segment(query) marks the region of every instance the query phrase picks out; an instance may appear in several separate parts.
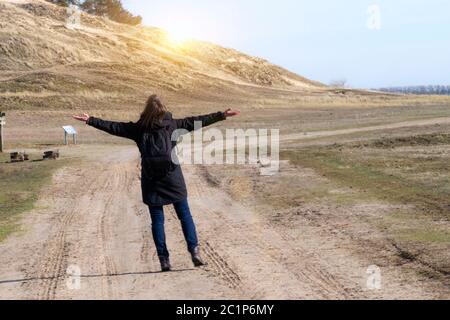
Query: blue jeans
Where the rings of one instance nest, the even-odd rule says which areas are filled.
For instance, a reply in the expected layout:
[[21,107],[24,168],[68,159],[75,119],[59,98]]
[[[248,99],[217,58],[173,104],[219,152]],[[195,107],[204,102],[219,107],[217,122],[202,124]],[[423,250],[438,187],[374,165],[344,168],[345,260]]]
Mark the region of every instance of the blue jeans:
[[[173,205],[177,215],[180,221],[185,239],[190,253],[198,246],[198,241],[196,229],[189,207],[188,200],[186,199]],[[153,237],[157,251],[159,257],[169,257],[169,253],[167,248],[164,224],[165,219],[163,206],[155,206],[149,207],[152,223],[152,231]]]

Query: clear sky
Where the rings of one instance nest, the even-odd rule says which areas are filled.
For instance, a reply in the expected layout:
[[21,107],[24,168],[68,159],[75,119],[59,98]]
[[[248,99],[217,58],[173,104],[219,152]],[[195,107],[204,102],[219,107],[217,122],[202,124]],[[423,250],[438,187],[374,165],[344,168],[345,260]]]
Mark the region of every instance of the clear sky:
[[144,24],[186,33],[197,39],[209,41],[267,59],[303,76],[326,83],[345,78],[350,86],[356,87],[373,88],[384,86],[435,84],[450,85],[450,0],[347,0],[343,1],[329,0],[168,0],[122,0],[124,6],[130,11],[143,17]]

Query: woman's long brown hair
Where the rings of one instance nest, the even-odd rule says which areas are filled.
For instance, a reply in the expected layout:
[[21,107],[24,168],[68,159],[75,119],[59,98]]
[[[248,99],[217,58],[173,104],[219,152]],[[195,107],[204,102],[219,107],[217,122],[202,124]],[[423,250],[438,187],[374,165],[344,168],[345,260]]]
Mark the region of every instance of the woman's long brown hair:
[[167,111],[166,106],[161,102],[160,98],[156,95],[151,95],[148,99],[144,110],[142,113],[139,121],[144,128],[153,128],[161,123]]

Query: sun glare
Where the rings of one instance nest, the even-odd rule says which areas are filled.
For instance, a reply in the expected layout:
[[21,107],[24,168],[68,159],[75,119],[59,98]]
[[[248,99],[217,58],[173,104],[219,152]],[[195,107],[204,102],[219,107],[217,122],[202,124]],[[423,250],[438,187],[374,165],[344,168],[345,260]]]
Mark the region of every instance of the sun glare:
[[187,42],[192,39],[192,35],[191,34],[188,30],[181,27],[174,27],[170,28],[167,28],[167,37],[170,43],[174,45],[181,45]]

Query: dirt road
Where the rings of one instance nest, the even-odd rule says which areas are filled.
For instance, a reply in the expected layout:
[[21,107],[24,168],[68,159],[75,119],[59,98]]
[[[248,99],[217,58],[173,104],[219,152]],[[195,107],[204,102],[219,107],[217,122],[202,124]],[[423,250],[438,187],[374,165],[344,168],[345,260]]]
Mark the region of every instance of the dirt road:
[[[202,167],[184,167],[190,191],[190,200],[193,213],[198,225],[204,256],[210,265],[202,269],[193,269],[187,253],[179,224],[172,210],[168,210],[166,226],[175,271],[171,273],[159,273],[159,265],[151,237],[148,209],[141,203],[137,149],[133,147],[82,147],[65,151],[86,154],[86,160],[76,166],[63,168],[55,174],[53,185],[43,193],[34,211],[24,216],[22,232],[11,237],[0,245],[0,298],[5,299],[247,299],[316,299],[395,298],[434,298],[434,293],[413,278],[405,283],[394,268],[383,271],[384,289],[371,291],[367,286],[369,262],[356,256],[328,232],[330,226],[324,225],[321,233],[306,233],[307,228],[286,232],[266,221],[256,211],[234,201],[222,190],[207,180]],[[69,276],[80,272],[80,281]]]
[[380,125],[368,126],[353,128],[337,130],[316,131],[312,132],[307,132],[285,135],[281,139],[281,141],[301,140],[306,139],[326,137],[330,137],[349,134],[366,132],[387,130],[419,126],[437,125],[441,125],[450,124],[450,117],[440,117],[438,118],[413,120]]

